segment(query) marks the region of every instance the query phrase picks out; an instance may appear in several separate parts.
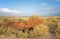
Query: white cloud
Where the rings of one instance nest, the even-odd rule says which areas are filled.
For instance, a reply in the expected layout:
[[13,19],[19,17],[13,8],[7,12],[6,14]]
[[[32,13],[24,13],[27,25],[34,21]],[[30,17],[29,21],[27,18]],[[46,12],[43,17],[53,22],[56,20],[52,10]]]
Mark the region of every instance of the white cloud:
[[41,13],[49,13],[60,12],[60,7],[50,7],[52,8],[48,8],[42,9],[44,8],[36,10],[36,12]]
[[21,11],[16,10],[12,10],[8,8],[0,8],[0,12],[12,13],[21,13]]
[[49,5],[46,3],[42,3],[41,6],[44,7]]

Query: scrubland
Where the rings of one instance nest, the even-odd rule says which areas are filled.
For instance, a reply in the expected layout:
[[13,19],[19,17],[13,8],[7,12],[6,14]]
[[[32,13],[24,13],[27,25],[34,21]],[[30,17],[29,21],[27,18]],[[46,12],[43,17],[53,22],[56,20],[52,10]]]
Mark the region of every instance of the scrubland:
[[[10,38],[15,39],[13,38],[18,39],[18,38],[23,39],[37,39],[38,36],[38,39],[40,39],[47,35],[48,36],[50,36],[46,34],[51,34],[53,36],[57,38],[60,36],[60,16],[54,16],[48,17],[34,16],[29,17],[25,18],[16,16],[11,17],[5,16],[4,17],[0,17],[0,39],[2,39],[4,36],[5,38],[4,39],[6,38],[7,39],[12,39]],[[44,37],[44,39],[45,39],[45,38]]]

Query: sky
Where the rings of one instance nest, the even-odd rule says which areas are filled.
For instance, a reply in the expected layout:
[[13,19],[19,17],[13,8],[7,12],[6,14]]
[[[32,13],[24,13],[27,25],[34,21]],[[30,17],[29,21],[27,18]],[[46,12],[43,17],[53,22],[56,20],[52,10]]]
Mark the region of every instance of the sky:
[[60,0],[0,0],[0,16],[29,16],[33,15],[44,16],[60,16]]

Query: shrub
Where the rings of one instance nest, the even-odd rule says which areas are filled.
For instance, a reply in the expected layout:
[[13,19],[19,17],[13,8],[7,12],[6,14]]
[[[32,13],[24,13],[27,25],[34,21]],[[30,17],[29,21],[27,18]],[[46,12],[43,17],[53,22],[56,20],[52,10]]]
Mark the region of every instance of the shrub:
[[16,36],[20,38],[22,37],[23,38],[27,38],[28,37],[28,33],[26,31],[25,33],[21,31],[18,31]]
[[48,27],[45,25],[43,24],[39,24],[41,25],[38,25],[33,28],[33,32],[29,32],[31,33],[31,36],[44,36],[44,33],[45,35],[47,31],[48,33]]
[[47,19],[46,24],[48,25],[50,34],[53,34],[54,36],[58,36],[60,32],[59,29],[60,31],[60,26],[59,28],[60,24],[59,21],[60,23],[60,18],[56,17],[58,18],[54,17],[51,17]]
[[40,18],[37,16],[31,16],[31,18],[29,18],[28,22],[32,25],[30,26],[35,26],[43,23],[42,19],[41,21]]

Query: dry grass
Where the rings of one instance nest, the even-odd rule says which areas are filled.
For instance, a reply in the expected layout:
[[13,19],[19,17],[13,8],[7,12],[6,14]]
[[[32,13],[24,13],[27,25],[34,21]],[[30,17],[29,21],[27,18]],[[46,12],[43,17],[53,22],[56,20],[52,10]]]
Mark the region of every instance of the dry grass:
[[[13,19],[13,18],[10,19],[9,17],[6,17],[4,18],[4,17],[3,18],[2,17],[0,18],[0,38],[3,39],[3,37],[5,38],[8,39],[8,38],[11,39],[11,38],[15,38],[18,39],[18,38],[25,39],[26,38],[26,39],[30,39],[31,38],[32,39],[34,37],[35,38],[35,37],[42,37],[47,34],[47,32],[52,34],[49,30],[54,31],[53,35],[55,32],[56,38],[57,36],[60,36],[60,18],[59,17],[47,17],[45,18],[45,17],[41,17],[39,19],[41,20],[44,22],[43,24],[39,24],[33,27],[33,30],[30,30],[30,31],[28,30],[29,28],[26,29],[23,29],[24,30],[24,32],[22,30],[16,29],[11,26],[6,26],[6,27],[2,24],[6,22],[8,23],[8,21],[13,21],[14,22],[14,21],[16,22],[17,21],[19,22],[20,21],[20,19],[24,19],[26,22],[29,18],[22,18],[21,17],[19,18],[19,17],[15,17],[18,18],[18,19],[15,20],[15,18]],[[32,18],[37,16],[34,16]],[[8,37],[5,37],[8,36]],[[7,35],[5,36],[5,35]],[[19,20],[19,21],[18,21]],[[32,21],[31,21],[32,22]],[[37,21],[36,22],[37,22]],[[34,22],[35,23],[35,22]],[[3,35],[3,36],[2,35]],[[2,36],[2,37],[1,37]]]

